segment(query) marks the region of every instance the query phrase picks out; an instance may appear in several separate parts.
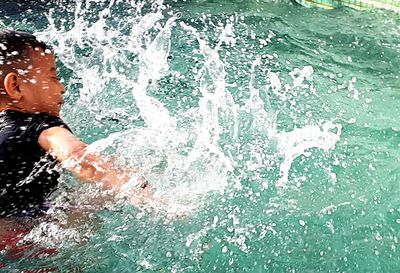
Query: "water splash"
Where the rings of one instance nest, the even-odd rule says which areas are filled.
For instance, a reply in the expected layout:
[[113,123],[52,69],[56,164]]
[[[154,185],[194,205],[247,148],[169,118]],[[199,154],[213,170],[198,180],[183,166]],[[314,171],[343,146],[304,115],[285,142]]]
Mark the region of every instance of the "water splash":
[[155,38],[147,47],[145,51],[141,54],[139,56],[140,63],[139,64],[140,70],[137,82],[132,89],[132,93],[140,112],[146,123],[149,127],[159,131],[163,135],[168,135],[169,131],[176,130],[176,124],[170,116],[168,111],[158,100],[145,94],[149,83],[154,83],[165,75],[169,69],[167,58],[170,50],[171,42],[171,29],[176,19],[175,17],[171,17],[160,31]]
[[[73,25],[57,25],[53,11],[48,15],[49,25],[47,30],[36,34],[43,39],[55,41],[55,50],[65,66],[83,76],[77,79],[82,86],[77,103],[83,106],[90,115],[95,115],[96,120],[115,114],[116,110],[109,101],[102,99],[104,92],[110,91],[110,82],[117,82],[117,86],[131,91],[132,103],[137,107],[138,115],[143,121],[145,126],[136,127],[131,124],[126,125],[131,128],[110,135],[91,144],[89,150],[106,153],[113,152],[119,155],[120,163],[140,168],[142,174],[146,176],[157,189],[157,193],[171,200],[169,207],[182,201],[188,211],[199,205],[197,199],[211,191],[218,191],[226,187],[228,179],[227,174],[232,168],[232,163],[219,147],[219,140],[221,132],[221,110],[224,116],[235,114],[235,105],[225,86],[225,72],[216,50],[211,49],[203,40],[197,37],[204,60],[203,76],[199,81],[199,88],[202,95],[198,109],[199,115],[187,113],[192,120],[190,127],[196,131],[176,127],[176,119],[159,99],[149,95],[149,91],[157,88],[157,81],[171,73],[168,62],[171,45],[171,32],[179,16],[172,16],[164,21],[163,2],[153,5],[151,11],[144,14],[140,13],[143,3],[131,4],[135,13],[128,17],[123,24],[113,25],[110,19],[113,15],[113,2],[98,11],[98,18],[94,21],[84,20],[88,15],[88,8],[92,2],[77,3],[73,11]],[[129,99],[129,95],[116,92],[115,95],[123,100]],[[129,107],[121,110],[129,117]],[[211,86],[205,79],[211,76]],[[196,38],[197,33],[190,31]]]
[[[184,246],[191,249],[190,259],[198,259],[215,243],[207,236],[222,226],[226,234],[218,239],[222,253],[229,256],[236,251],[247,254],[252,251],[252,242],[248,239],[258,232],[257,238],[263,239],[269,236],[278,236],[281,228],[274,223],[247,224],[260,216],[251,219],[252,208],[245,212],[241,208],[250,202],[256,208],[266,207],[268,217],[281,208],[280,204],[287,202],[293,210],[297,209],[297,202],[285,191],[291,183],[290,171],[295,160],[302,155],[309,156],[317,148],[329,154],[341,137],[341,125],[322,118],[316,122],[289,120],[287,126],[282,126],[282,112],[292,118],[295,111],[305,111],[293,98],[299,88],[313,98],[319,98],[313,86],[313,66],[296,67],[290,71],[275,69],[273,61],[279,57],[267,53],[269,61],[265,62],[263,54],[245,52],[234,52],[244,39],[235,18],[217,22],[216,35],[210,35],[195,24],[208,24],[207,19],[188,20],[173,12],[161,1],[113,1],[109,2],[79,1],[65,12],[71,14],[69,23],[58,21],[58,10],[52,10],[48,16],[49,27],[36,34],[44,40],[51,41],[64,67],[73,71],[68,83],[77,105],[68,105],[63,114],[83,138],[94,140],[89,146],[89,151],[100,152],[107,156],[115,153],[119,165],[140,169],[139,175],[145,176],[156,189],[156,195],[163,201],[141,210],[136,210],[127,205],[126,220],[118,223],[118,231],[110,229],[105,235],[116,239],[120,230],[136,229],[135,219],[145,222],[148,215],[151,219],[167,218],[173,221],[159,223],[167,237],[185,238]],[[185,75],[191,85],[182,91],[193,95],[190,107],[168,104],[168,100],[183,101],[181,93],[173,93],[169,80],[183,71],[174,71],[174,56],[183,54],[183,48],[196,57],[196,62],[185,56],[196,70],[187,70]],[[144,239],[144,235],[136,233],[126,240],[145,240],[144,246],[134,246],[139,252],[129,254],[144,268],[156,268],[156,263],[144,255],[146,248],[155,249],[152,255],[157,255],[159,246]],[[233,73],[247,73],[244,81],[228,82],[228,72],[235,54],[249,54],[249,61]],[[55,234],[62,229],[49,223],[37,227],[30,236],[40,241],[44,239],[38,235],[43,229]],[[283,192],[279,197],[259,201],[263,190],[266,195],[274,189],[271,184]],[[170,222],[188,222],[195,221],[186,232],[169,226]],[[269,31],[267,40],[261,39],[261,45],[266,48],[278,38]],[[157,239],[167,239],[156,233],[158,224],[150,223],[149,233]],[[90,137],[98,131],[92,127],[106,128],[101,137]],[[91,193],[82,191],[75,198],[89,199]],[[188,43],[176,48],[183,36]],[[114,123],[119,123],[118,129],[107,131]],[[119,12],[125,12],[124,20],[113,20],[119,18]],[[212,214],[207,221],[197,215]],[[114,215],[107,218],[108,224],[118,217]],[[300,227],[306,227],[302,219]],[[61,238],[50,238],[55,242]],[[65,184],[70,181],[64,176]],[[69,234],[59,233],[66,238]],[[213,213],[221,213],[216,217]]]
[[275,136],[279,139],[278,146],[280,152],[284,158],[280,166],[280,177],[276,184],[277,187],[285,187],[288,181],[289,171],[294,159],[301,155],[309,156],[311,152],[309,150],[312,148],[318,148],[327,152],[328,151],[333,149],[340,138],[342,125],[330,122],[326,122],[320,126],[316,125],[307,125],[301,128],[297,128],[289,132],[279,133]]

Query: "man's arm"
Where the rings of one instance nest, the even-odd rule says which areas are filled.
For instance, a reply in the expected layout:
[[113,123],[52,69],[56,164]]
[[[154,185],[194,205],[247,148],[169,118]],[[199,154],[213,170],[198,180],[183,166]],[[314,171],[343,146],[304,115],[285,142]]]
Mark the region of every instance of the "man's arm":
[[76,137],[67,129],[60,127],[52,127],[45,130],[40,134],[38,141],[41,147],[55,156],[64,166],[75,174],[80,180],[88,182],[103,182],[103,187],[107,189],[120,186],[129,181],[129,175],[126,173],[116,168],[112,160],[106,160],[99,155],[86,152],[87,145]]

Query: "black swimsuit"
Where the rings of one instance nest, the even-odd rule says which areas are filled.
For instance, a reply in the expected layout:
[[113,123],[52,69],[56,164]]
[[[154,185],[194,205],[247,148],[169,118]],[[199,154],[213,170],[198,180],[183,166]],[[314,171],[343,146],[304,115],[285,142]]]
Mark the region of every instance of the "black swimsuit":
[[51,127],[59,126],[69,129],[61,119],[43,114],[28,114],[15,111],[4,111],[0,113],[0,217],[14,215],[32,214],[33,211],[41,210],[46,199],[56,187],[59,176],[57,169],[57,161],[38,145],[38,138],[42,131]]

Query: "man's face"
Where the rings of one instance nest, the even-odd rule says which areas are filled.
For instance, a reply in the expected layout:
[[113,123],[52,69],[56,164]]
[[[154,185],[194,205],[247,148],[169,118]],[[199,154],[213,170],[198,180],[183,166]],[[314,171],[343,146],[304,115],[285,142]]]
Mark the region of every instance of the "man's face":
[[23,96],[21,102],[24,108],[31,113],[46,113],[53,116],[59,116],[60,110],[63,100],[64,87],[58,78],[56,65],[54,55],[50,53],[46,53],[41,49],[36,48],[36,49],[29,48],[27,54],[29,58],[26,71],[21,71],[21,79],[19,87]]

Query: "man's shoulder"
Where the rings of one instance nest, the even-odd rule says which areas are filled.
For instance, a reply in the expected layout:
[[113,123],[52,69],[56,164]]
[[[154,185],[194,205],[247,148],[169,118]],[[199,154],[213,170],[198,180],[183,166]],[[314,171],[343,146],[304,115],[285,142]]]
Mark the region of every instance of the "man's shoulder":
[[60,126],[69,129],[67,125],[63,122],[61,118],[44,114],[34,114],[21,112],[13,110],[9,110],[5,111],[0,111],[0,135],[3,139],[6,134],[9,137],[13,135],[18,138],[22,138],[37,139],[42,131],[52,127]]

